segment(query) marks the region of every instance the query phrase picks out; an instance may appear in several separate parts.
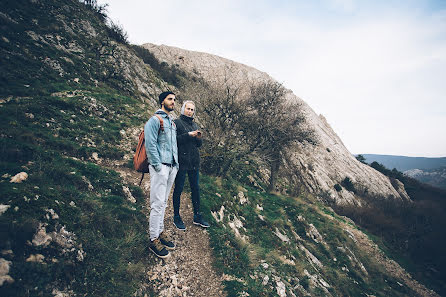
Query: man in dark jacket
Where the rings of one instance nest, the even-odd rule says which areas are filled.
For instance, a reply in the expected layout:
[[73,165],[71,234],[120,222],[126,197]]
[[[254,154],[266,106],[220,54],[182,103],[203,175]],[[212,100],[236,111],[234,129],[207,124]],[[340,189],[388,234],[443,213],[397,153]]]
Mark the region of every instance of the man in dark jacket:
[[177,128],[177,140],[178,150],[179,170],[176,176],[173,196],[174,218],[174,223],[177,228],[184,231],[186,228],[179,213],[180,205],[180,198],[184,185],[186,173],[188,176],[191,192],[194,215],[193,223],[206,228],[210,226],[202,217],[200,210],[199,176],[200,157],[198,149],[202,144],[202,138],[201,131],[199,131],[197,125],[194,121],[195,105],[192,101],[185,101],[182,107],[180,118],[174,121]]

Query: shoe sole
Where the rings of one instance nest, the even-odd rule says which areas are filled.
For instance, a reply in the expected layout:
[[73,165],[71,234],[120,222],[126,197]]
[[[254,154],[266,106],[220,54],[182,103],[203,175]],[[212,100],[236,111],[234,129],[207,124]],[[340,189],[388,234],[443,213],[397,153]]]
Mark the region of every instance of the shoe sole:
[[150,246],[150,250],[158,257],[163,259],[168,257],[171,255],[169,253],[166,255],[165,256],[157,254]]
[[210,226],[205,225],[195,222],[192,223],[199,226],[200,226],[204,228],[209,228]]
[[176,246],[172,247],[169,247],[163,244],[164,247],[168,250],[175,250]]
[[179,228],[175,223],[173,223],[175,227],[179,230],[184,231],[186,230],[186,226],[184,229]]

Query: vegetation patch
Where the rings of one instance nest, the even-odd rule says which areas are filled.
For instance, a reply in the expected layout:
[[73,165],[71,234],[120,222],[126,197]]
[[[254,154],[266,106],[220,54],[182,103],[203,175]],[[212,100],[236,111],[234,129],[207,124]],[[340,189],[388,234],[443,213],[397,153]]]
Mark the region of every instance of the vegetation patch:
[[293,292],[296,296],[308,293],[315,296],[326,296],[327,294],[357,296],[365,293],[377,296],[387,296],[390,292],[394,296],[416,296],[413,292],[403,285],[398,287],[390,284],[398,284],[394,277],[385,272],[382,267],[370,260],[358,247],[349,235],[337,223],[338,217],[332,212],[328,212],[337,219],[329,219],[322,208],[315,199],[308,195],[304,197],[293,197],[270,194],[252,186],[231,178],[223,178],[220,183],[217,178],[204,175],[201,180],[203,211],[211,213],[212,227],[209,232],[216,260],[215,266],[224,279],[227,293],[231,296],[242,296],[246,293],[256,296],[269,296],[277,293],[277,289],[283,285],[287,292]]

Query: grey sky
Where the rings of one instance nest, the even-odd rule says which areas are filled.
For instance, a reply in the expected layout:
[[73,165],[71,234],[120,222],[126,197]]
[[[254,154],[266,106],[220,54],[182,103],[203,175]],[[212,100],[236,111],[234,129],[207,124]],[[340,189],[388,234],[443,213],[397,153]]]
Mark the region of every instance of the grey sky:
[[269,74],[306,101],[318,113],[322,113],[352,153],[368,153],[432,157],[446,157],[446,1],[367,1],[341,0],[303,1],[254,1],[230,0],[226,1],[170,0],[159,1],[135,0],[100,0],[99,3],[109,3],[108,15],[123,26],[129,35],[130,41],[136,44],[150,43],[171,45],[186,49],[211,53],[254,67]]

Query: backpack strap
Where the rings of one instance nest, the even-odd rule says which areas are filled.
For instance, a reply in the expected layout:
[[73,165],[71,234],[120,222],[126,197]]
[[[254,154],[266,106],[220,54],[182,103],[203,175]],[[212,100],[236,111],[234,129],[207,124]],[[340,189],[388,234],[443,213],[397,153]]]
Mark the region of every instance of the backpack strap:
[[[158,132],[159,133],[160,131],[164,131],[164,122],[161,116],[157,114],[154,115],[159,119],[160,123],[160,128]],[[142,182],[142,181],[144,177],[144,173],[145,174],[143,171],[139,184],[140,187]]]
[[157,114],[154,115],[159,119],[160,123],[160,131],[164,131],[164,122],[161,116]]
[[145,174],[143,171],[142,176],[140,180],[139,185],[140,187],[142,182],[142,181],[144,177],[144,173]]

